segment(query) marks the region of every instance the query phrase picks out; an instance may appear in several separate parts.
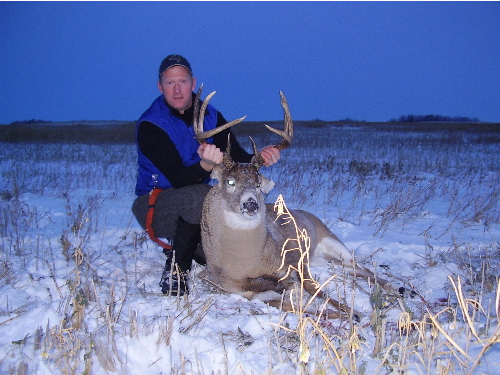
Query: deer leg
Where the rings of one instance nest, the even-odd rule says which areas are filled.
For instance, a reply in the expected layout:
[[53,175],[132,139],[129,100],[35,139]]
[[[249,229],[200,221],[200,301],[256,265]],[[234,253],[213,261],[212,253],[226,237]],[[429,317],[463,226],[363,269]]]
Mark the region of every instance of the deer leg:
[[[323,299],[328,301],[328,303],[338,310],[347,314],[348,315],[352,313],[357,317],[356,320],[359,320],[359,313],[353,310],[348,306],[330,297],[325,293],[317,288],[315,284],[308,280],[304,280],[304,287],[307,292],[312,295],[316,294],[319,297]],[[344,317],[346,315],[341,313]]]
[[251,291],[256,293],[260,293],[268,291],[273,291],[279,293],[283,292],[285,290],[285,286],[281,283],[277,277],[269,276],[262,276],[257,278],[248,278],[243,282],[242,289],[247,291]]
[[[297,313],[298,308],[293,306],[292,302],[287,298],[280,300],[276,299],[270,300],[264,300],[265,303],[271,306],[282,310],[289,313]],[[320,316],[325,316],[329,319],[346,319],[350,316],[343,312],[337,312],[329,311],[321,313],[317,311],[310,312],[312,311],[304,311],[305,313],[317,316],[322,315]]]
[[356,277],[361,277],[373,284],[377,283],[385,289],[392,289],[392,286],[391,286],[389,281],[377,276],[371,271],[357,264],[353,267],[348,269],[348,272],[351,276]]

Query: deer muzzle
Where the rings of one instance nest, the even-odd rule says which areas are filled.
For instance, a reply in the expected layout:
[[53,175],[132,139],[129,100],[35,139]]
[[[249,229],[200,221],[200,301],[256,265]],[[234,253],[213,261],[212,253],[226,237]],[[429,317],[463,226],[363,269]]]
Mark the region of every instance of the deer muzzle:
[[259,208],[259,205],[257,201],[253,198],[248,198],[242,205],[242,213],[245,213],[251,216],[255,215]]

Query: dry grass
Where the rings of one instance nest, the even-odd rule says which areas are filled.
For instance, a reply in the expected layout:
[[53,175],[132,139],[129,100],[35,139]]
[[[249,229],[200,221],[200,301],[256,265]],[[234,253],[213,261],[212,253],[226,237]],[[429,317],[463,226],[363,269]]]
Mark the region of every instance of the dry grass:
[[[265,311],[240,301],[232,311],[258,323],[266,333],[265,360],[269,374],[295,371],[301,374],[341,373],[346,374],[367,374],[375,367],[378,374],[397,373],[473,374],[477,372],[486,355],[499,341],[499,246],[493,235],[491,243],[478,245],[461,236],[461,229],[476,225],[486,233],[499,223],[500,156],[494,133],[488,142],[478,143],[489,135],[460,133],[443,139],[443,134],[376,131],[367,127],[352,129],[321,127],[324,136],[318,138],[315,127],[305,127],[296,136],[296,142],[281,160],[278,168],[269,169],[266,174],[285,188],[289,203],[316,211],[321,218],[323,207],[337,207],[335,215],[325,212],[325,216],[358,226],[367,225],[375,236],[381,237],[395,230],[401,230],[423,217],[435,202],[444,203],[449,224],[445,229],[433,223],[422,234],[423,266],[431,268],[450,261],[457,265],[448,282],[449,296],[443,306],[426,301],[411,280],[401,279],[418,294],[414,299],[388,294],[374,286],[362,285],[354,293],[369,293],[373,312],[369,323],[356,324],[351,320],[331,321],[305,314],[305,310],[327,308],[314,296],[307,298],[300,287],[291,297],[297,309],[296,315]],[[12,374],[37,374],[37,362],[57,373],[125,373],[132,354],[123,351],[125,338],[141,344],[150,340],[161,355],[151,355],[149,367],[166,360],[171,365],[162,371],[174,374],[209,374],[203,353],[179,353],[173,344],[178,336],[204,338],[208,324],[214,324],[225,312],[217,306],[226,299],[195,278],[190,299],[178,298],[161,313],[145,313],[140,307],[159,300],[148,287],[147,275],[159,273],[162,267],[146,237],[129,229],[129,216],[117,217],[115,212],[107,214],[107,203],[132,192],[135,175],[135,150],[133,145],[65,144],[54,145],[28,144],[22,146],[2,143],[0,201],[0,288],[34,289],[59,319],[37,323],[20,337],[15,337],[0,362],[0,372]],[[253,373],[244,363],[234,364],[234,350],[241,354],[257,349],[261,343],[243,328],[235,327],[217,333],[217,344],[221,349],[221,373]],[[38,307],[40,299],[18,304],[5,300],[0,307],[0,329],[10,329]],[[25,197],[30,194],[55,202],[60,201],[64,222],[58,233],[48,233],[46,229],[59,219],[41,204],[31,204]],[[339,277],[321,282],[328,291],[352,290],[353,282],[339,273]],[[432,248],[430,238],[452,237],[448,251]],[[303,266],[307,266],[307,237],[297,228],[297,242],[304,251]],[[273,143],[272,137],[257,134],[257,145]],[[395,321],[390,313],[395,309],[401,311]],[[263,320],[276,323],[271,331]],[[43,283],[47,290],[36,289]],[[343,299],[355,298],[345,294]]]
[[[317,295],[305,297],[303,283],[311,280],[304,276],[310,274],[308,269],[309,249],[309,238],[306,232],[297,226],[281,196],[276,203],[279,215],[284,215],[289,218],[288,225],[295,225],[297,237],[289,239],[288,244],[292,243],[297,245],[290,249],[285,243],[282,255],[289,251],[299,251],[301,255],[298,267],[293,270],[299,274],[299,282],[296,288],[289,296],[292,306],[296,306],[297,323],[294,327],[284,324],[286,313],[275,327],[285,333],[276,336],[295,337],[299,344],[293,352],[297,357],[288,355],[291,361],[302,368],[303,374],[318,374],[333,368],[337,374],[362,374],[365,365],[359,361],[363,353],[367,352],[381,360],[377,373],[385,373],[389,367],[390,372],[405,373],[413,369],[421,373],[432,373],[437,366],[439,374],[472,374],[486,352],[495,344],[500,343],[500,280],[497,279],[495,305],[496,317],[491,317],[479,301],[483,295],[479,294],[472,298],[464,294],[460,276],[455,280],[449,275],[449,280],[457,301],[456,307],[449,306],[435,313],[427,308],[424,314],[415,320],[414,314],[404,304],[403,300],[400,296],[396,297],[400,307],[400,313],[394,331],[389,326],[385,314],[387,298],[394,298],[394,294],[389,294],[377,285],[372,288],[370,299],[373,309],[372,317],[369,324],[361,327],[351,318],[347,321],[349,328],[339,335],[333,334],[326,329],[321,317],[325,312],[326,302],[322,303],[318,316],[307,314],[315,302]],[[362,339],[365,328],[370,328],[376,336],[374,348],[367,347]],[[320,286],[323,291],[326,285],[339,275],[334,275]],[[488,329],[484,329],[484,325],[490,325],[493,320],[496,324]],[[311,354],[316,347],[316,355]]]

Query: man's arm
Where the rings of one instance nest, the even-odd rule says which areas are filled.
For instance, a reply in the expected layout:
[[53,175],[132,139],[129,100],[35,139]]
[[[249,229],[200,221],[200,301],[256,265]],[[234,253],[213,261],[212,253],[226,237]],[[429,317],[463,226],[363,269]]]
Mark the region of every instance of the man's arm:
[[186,186],[199,183],[210,177],[210,172],[205,171],[198,162],[189,167],[185,167],[179,154],[174,144],[166,132],[150,122],[143,122],[139,125],[137,135],[138,145],[142,153],[165,175],[175,188]]

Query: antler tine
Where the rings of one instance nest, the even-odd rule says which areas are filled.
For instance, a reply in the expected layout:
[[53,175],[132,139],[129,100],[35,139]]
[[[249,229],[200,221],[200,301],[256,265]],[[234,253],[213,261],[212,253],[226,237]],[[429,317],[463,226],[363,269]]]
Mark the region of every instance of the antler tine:
[[223,154],[223,163],[227,169],[229,169],[235,164],[230,155],[231,146],[230,139],[231,134],[228,134],[226,150]]
[[264,160],[258,150],[255,142],[251,136],[249,136],[250,141],[251,141],[254,153],[254,155],[251,160],[251,164],[252,164],[258,169],[260,169],[264,164]]
[[[203,86],[203,82],[199,88],[195,97],[194,107],[193,122],[193,129],[196,135],[203,131],[203,123],[201,123],[201,127],[200,129],[199,118],[199,101],[200,99]],[[200,142],[200,139],[198,139],[199,144],[204,143],[204,141]]]
[[275,147],[279,149],[279,150],[283,150],[289,147],[292,141],[293,135],[293,123],[285,95],[280,90],[281,103],[284,113],[284,131],[277,130],[265,124],[266,128],[272,132],[277,134],[281,136],[281,140]]
[[211,137],[241,122],[247,117],[245,116],[227,123],[209,131],[203,131],[203,123],[205,111],[211,98],[215,95],[216,91],[211,92],[205,99],[202,104],[200,111],[199,106],[199,102],[201,95],[203,84],[201,84],[199,89],[196,95],[194,109],[194,122],[193,126],[196,137],[199,143],[202,144],[206,142],[206,139]]

